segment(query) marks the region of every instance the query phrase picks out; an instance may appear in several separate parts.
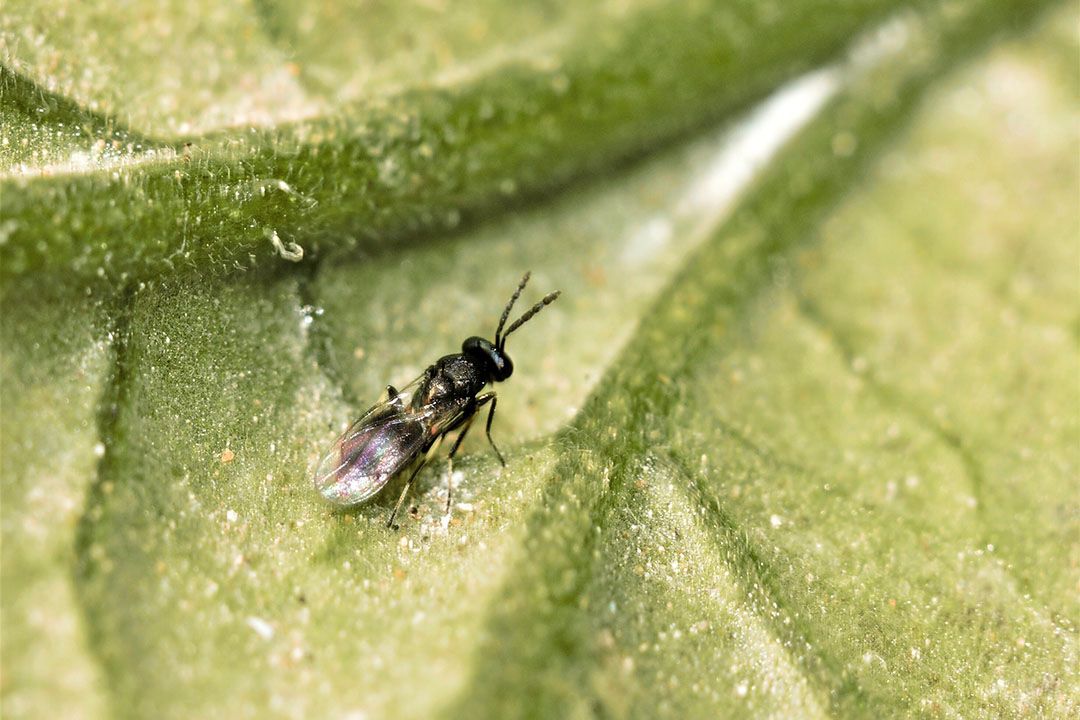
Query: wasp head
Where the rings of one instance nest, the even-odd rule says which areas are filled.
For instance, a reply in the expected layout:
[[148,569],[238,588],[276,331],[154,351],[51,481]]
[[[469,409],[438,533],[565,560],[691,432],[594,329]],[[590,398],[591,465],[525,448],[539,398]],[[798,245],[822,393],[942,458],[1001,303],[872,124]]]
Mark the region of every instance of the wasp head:
[[513,364],[506,352],[484,338],[474,336],[465,340],[462,346],[462,353],[485,368],[492,379],[499,382],[504,381],[512,375],[513,369]]

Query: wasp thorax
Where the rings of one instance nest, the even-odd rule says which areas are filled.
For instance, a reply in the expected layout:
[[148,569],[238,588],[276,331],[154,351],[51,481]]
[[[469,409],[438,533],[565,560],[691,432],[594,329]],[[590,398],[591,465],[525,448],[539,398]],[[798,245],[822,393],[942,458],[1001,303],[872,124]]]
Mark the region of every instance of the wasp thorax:
[[494,381],[503,381],[510,377],[513,371],[513,363],[506,353],[484,338],[474,336],[465,340],[462,346],[463,354],[482,363],[487,369]]

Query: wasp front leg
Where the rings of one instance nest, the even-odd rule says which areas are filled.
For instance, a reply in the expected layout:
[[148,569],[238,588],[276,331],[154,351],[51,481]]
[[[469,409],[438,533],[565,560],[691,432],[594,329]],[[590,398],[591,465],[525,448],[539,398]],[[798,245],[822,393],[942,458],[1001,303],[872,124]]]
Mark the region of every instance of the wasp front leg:
[[[493,410],[495,403],[496,393],[492,391],[476,398],[475,403],[470,411],[461,431],[455,441],[448,455],[448,493],[446,511],[449,515],[452,503],[453,459],[463,442],[480,408],[491,401]],[[487,425],[487,434],[490,443],[491,410],[489,414]],[[502,457],[497,448],[494,449],[502,462]]]
[[446,513],[449,514],[451,509],[452,499],[453,467],[453,459],[464,440],[475,418],[475,410],[466,420],[448,455],[448,468],[447,481],[448,487],[446,507]]
[[481,407],[489,401],[491,405],[489,409],[486,425],[486,435],[490,445],[495,452],[502,466],[506,466],[505,459],[494,442],[491,435],[491,429],[497,403],[497,397],[495,392],[491,391],[483,395],[478,398],[477,408]]

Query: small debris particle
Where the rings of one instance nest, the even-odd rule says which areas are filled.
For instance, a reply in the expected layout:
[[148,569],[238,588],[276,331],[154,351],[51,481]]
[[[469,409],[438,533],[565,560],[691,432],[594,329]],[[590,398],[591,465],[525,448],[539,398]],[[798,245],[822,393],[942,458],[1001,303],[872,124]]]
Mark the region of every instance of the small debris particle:
[[836,156],[845,158],[851,156],[856,150],[858,145],[858,141],[855,135],[847,131],[843,131],[836,134],[832,139],[831,143],[833,152]]
[[407,576],[407,571],[401,568],[394,568],[393,575],[395,579],[400,581],[404,580]]
[[291,241],[287,243],[283,242],[276,231],[268,228],[265,233],[278,255],[284,259],[291,262],[300,262],[304,256],[304,249],[298,244]]
[[602,287],[606,285],[607,281],[607,277],[604,268],[599,265],[590,265],[585,268],[584,273],[584,277],[587,283],[594,287]]
[[238,513],[232,509],[228,509],[226,513],[226,518],[229,523],[233,523],[237,522],[238,518]]
[[220,461],[224,464],[231,463],[235,457],[235,453],[231,449],[227,448],[221,452],[220,457]]
[[269,640],[273,638],[275,632],[273,627],[266,621],[258,617],[252,616],[246,620],[248,626],[258,635],[265,640]]
[[770,516],[770,525],[774,528],[780,528],[784,521],[783,518],[778,515],[774,514]]

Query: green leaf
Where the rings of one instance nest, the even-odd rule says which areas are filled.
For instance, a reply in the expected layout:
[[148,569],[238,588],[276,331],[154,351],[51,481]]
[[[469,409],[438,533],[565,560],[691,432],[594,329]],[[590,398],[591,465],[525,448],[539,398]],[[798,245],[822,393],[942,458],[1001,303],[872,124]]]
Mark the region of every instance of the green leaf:
[[530,3],[510,11],[494,0],[462,11],[437,2],[428,10],[373,10],[369,4],[333,3],[320,12],[303,3],[265,1],[225,9],[217,3],[171,3],[134,18],[118,15],[110,2],[16,2],[4,18],[6,67],[0,80],[10,138],[0,157],[10,169],[0,186],[9,218],[0,263],[5,275],[47,272],[124,280],[141,279],[177,268],[194,268],[202,275],[273,261],[272,232],[307,249],[377,248],[423,231],[452,229],[466,218],[560,187],[569,180],[629,158],[759,97],[782,79],[836,54],[857,29],[881,18],[892,4],[881,0],[849,0],[822,13],[818,2],[799,3],[782,12],[745,0],[735,3]]
[[[166,6],[128,17],[92,3],[5,7],[0,254],[3,281],[0,703],[4,717],[818,717],[1067,717],[1076,713],[1080,418],[1075,131],[1075,7],[1048,13],[1024,39],[996,43],[974,63],[955,69],[992,39],[1040,17],[1030,3],[969,0],[906,9],[841,51],[854,28],[882,20],[885,3],[852,2],[848,13],[814,4],[534,4],[484,7],[255,3],[253,8]],[[390,383],[403,384],[470,334],[487,334],[523,269],[534,270],[526,301],[558,287],[564,295],[510,341],[517,372],[500,390],[494,434],[509,462],[503,469],[476,432],[449,478],[440,464],[422,474],[400,532],[382,527],[395,493],[347,513],[324,506],[311,487],[311,469],[337,433]],[[736,115],[786,78],[827,58],[830,64]],[[448,479],[458,505],[442,522]]]

